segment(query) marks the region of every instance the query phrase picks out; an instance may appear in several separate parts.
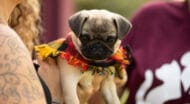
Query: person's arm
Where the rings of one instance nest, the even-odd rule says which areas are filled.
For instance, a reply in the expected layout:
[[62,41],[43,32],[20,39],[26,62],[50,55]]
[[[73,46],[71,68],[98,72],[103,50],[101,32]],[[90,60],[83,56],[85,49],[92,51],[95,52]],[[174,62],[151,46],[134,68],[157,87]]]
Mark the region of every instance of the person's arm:
[[1,32],[0,35],[0,103],[3,104],[46,104],[43,90],[40,83],[32,63],[29,52],[27,50],[22,42],[15,33],[11,31],[10,33],[6,34]]
[[52,104],[63,104],[64,101],[63,100],[62,89],[61,84],[60,71],[54,59],[48,58],[48,60],[43,61],[39,56],[37,59],[40,66],[38,72],[41,78],[44,80],[48,87],[51,93],[52,99]]

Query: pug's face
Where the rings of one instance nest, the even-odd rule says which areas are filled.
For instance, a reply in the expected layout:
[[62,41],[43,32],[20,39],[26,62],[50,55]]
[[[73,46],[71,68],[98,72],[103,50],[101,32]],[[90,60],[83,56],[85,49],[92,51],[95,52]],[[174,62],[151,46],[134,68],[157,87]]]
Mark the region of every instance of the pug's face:
[[101,61],[105,60],[111,56],[117,51],[120,46],[122,38],[126,35],[129,30],[130,30],[131,26],[130,22],[123,17],[117,14],[104,10],[84,10],[77,13],[70,17],[69,21],[70,27],[74,33],[73,37],[72,35],[72,40],[76,48],[81,55],[86,59],[92,61]]

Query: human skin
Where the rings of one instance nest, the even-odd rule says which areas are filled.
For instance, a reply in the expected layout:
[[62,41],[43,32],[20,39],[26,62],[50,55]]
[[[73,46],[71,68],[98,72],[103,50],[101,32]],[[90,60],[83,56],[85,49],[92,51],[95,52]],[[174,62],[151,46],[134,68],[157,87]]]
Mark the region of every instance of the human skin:
[[46,103],[43,90],[38,78],[38,77],[33,66],[33,64],[29,52],[19,37],[7,24],[8,24],[8,20],[12,11],[13,11],[15,7],[18,3],[22,2],[22,0],[0,0],[0,18],[1,22],[0,27],[0,57],[0,103],[5,104],[46,104]]

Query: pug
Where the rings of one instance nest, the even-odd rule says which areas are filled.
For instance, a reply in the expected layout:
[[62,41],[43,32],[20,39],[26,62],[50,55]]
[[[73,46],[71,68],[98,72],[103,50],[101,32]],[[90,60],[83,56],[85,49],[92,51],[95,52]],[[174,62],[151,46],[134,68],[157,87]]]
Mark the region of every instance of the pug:
[[[72,31],[70,34],[71,40],[73,43],[75,48],[82,57],[91,64],[99,66],[103,63],[109,63],[109,58],[117,52],[120,47],[122,40],[128,33],[132,26],[130,22],[127,19],[120,15],[106,10],[99,10],[93,9],[95,10],[84,10],[80,11],[73,15],[69,19],[69,25]],[[93,92],[99,90],[101,91],[103,98],[107,104],[120,104],[119,98],[117,94],[117,84],[123,85],[126,82],[127,78],[126,72],[123,73],[123,78],[116,78],[114,74],[109,74],[105,73],[100,75],[101,74],[93,74],[93,70],[84,71],[86,72],[81,72],[81,67],[76,67],[72,65],[68,64],[67,60],[62,59],[60,56],[56,58],[57,65],[60,71],[61,83],[64,101],[65,104],[83,104],[87,102]],[[78,92],[77,89],[81,89]]]
[[[73,42],[76,49],[84,59],[88,60],[88,61],[93,63],[97,63],[97,64],[105,61],[111,56],[116,53],[120,46],[123,38],[128,33],[132,26],[130,22],[119,14],[113,13],[106,10],[84,10],[75,14],[69,18],[69,25],[71,29],[74,32],[71,35],[72,42]],[[93,80],[96,80],[90,71],[83,73],[76,67],[74,67],[70,65],[64,60],[60,58],[58,58],[58,64],[60,68],[61,71],[62,87],[64,98],[65,103],[68,104],[79,104],[80,101],[79,101],[76,90],[78,85],[82,86],[86,89],[89,89],[94,86],[92,86]],[[119,97],[118,99],[114,75],[105,75],[100,82],[100,91],[101,91],[105,101],[108,104],[120,104]],[[124,84],[126,80],[126,74],[125,76],[124,74],[125,78],[122,79]]]

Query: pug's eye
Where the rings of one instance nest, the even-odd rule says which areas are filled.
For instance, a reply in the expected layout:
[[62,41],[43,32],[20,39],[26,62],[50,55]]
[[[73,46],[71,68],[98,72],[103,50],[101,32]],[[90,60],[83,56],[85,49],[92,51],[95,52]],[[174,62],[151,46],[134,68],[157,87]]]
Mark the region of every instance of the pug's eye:
[[82,40],[80,41],[86,41],[90,40],[90,36],[87,34],[81,34],[79,38]]
[[106,41],[110,43],[112,43],[116,41],[115,37],[110,36],[106,38],[108,39]]

